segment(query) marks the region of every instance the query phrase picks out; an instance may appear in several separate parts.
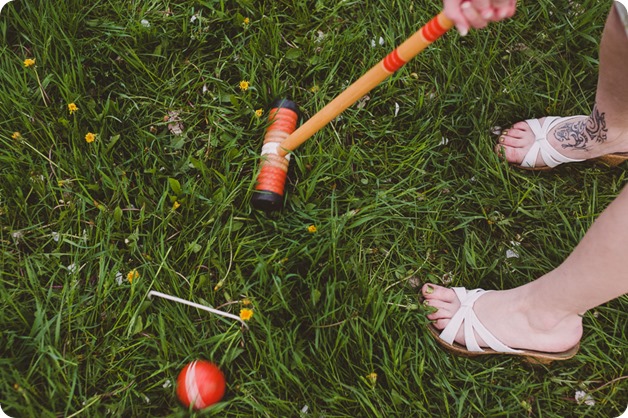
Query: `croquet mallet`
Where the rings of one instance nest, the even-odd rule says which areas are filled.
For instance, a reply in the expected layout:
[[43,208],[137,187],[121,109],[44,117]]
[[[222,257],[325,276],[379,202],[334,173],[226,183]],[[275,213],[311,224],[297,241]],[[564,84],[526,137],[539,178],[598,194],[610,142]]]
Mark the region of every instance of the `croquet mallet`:
[[271,211],[282,209],[283,197],[289,163],[290,153],[384,80],[398,70],[446,32],[453,26],[453,22],[441,12],[390,53],[297,129],[298,118],[298,109],[295,103],[285,99],[274,102],[269,113],[269,125],[266,131],[262,153],[262,159],[255,189],[251,202],[256,209]]

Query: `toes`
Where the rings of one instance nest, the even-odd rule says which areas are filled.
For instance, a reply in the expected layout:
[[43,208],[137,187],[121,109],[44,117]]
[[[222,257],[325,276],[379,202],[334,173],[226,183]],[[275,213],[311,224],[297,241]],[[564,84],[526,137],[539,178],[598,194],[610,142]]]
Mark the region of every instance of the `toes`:
[[509,129],[505,130],[499,138],[499,142],[495,147],[495,151],[498,156],[512,164],[521,164],[529,148],[534,141],[534,135],[528,123],[523,120],[512,125]]
[[511,147],[523,147],[527,145],[527,141],[522,140],[524,139],[524,138],[513,136],[509,134],[510,135],[503,135],[499,137],[499,144]]
[[432,320],[447,319],[451,318],[453,314],[451,310],[453,304],[439,300],[424,300],[424,306],[432,308],[432,312],[426,315],[428,319]]
[[422,288],[422,294],[425,298],[431,300],[440,300],[446,302],[454,302],[457,298],[453,290],[448,288],[443,287],[435,284],[427,283]]
[[525,149],[523,148],[508,146],[502,144],[498,144],[495,148],[495,152],[500,158],[504,159],[510,163],[520,164],[525,156]]
[[500,143],[512,146],[524,146],[529,145],[528,142],[530,141],[520,141],[529,139],[533,140],[533,134],[530,129],[528,124],[525,122],[518,122],[510,128],[506,130],[500,135],[499,140]]
[[446,327],[450,320],[448,319],[438,319],[440,320],[436,320],[431,324],[435,325],[433,326],[439,330],[443,330]]
[[523,135],[528,132],[531,132],[530,128],[527,122],[523,121],[521,121],[512,125],[512,127],[507,131],[512,131],[512,134],[521,135]]

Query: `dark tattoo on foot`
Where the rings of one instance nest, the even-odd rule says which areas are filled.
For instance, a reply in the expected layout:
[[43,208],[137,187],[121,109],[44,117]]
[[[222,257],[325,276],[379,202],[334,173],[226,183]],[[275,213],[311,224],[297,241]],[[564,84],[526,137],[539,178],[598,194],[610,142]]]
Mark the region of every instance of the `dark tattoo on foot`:
[[604,143],[607,139],[607,130],[604,113],[599,111],[595,105],[592,114],[589,118],[575,122],[569,122],[559,128],[555,132],[555,136],[558,141],[562,143],[562,148],[569,148],[587,151],[589,150],[588,145],[593,142]]

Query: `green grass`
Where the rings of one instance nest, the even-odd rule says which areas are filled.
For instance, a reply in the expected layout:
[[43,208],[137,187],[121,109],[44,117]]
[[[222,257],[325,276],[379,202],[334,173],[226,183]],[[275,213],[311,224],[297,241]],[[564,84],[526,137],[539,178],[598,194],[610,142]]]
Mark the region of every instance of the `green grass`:
[[[251,209],[250,202],[266,121],[254,115],[276,98],[291,97],[308,118],[440,10],[440,2],[380,1],[69,0],[63,1],[15,0],[2,10],[0,30],[0,406],[11,417],[101,416],[390,417],[456,416],[618,417],[628,405],[627,333],[628,301],[625,296],[587,313],[581,351],[572,361],[536,368],[509,357],[473,360],[451,356],[440,349],[427,333],[416,286],[428,280],[470,287],[509,288],[528,282],[560,264],[626,181],[625,169],[587,165],[565,166],[545,175],[520,172],[501,163],[493,153],[492,126],[505,126],[527,117],[587,113],[593,104],[597,74],[597,44],[609,5],[591,0],[522,3],[515,18],[462,38],[450,32],[302,146],[292,160],[285,209],[270,216]],[[219,363],[229,382],[224,401],[208,411],[192,414],[178,404],[173,384],[181,367],[199,357]],[[255,314],[246,333],[234,322],[164,300],[146,298],[152,289],[238,313],[244,297],[251,299]],[[164,116],[176,111],[184,127],[182,135],[171,134]],[[579,389],[595,399],[593,407],[574,400]],[[130,284],[125,276],[135,268],[141,275]],[[36,67],[23,68],[26,57],[36,59]],[[90,131],[98,136],[90,145],[83,138]],[[241,79],[251,82],[248,91],[238,89]],[[79,110],[70,116],[67,104],[75,102]],[[506,250],[515,248],[520,257],[507,258]],[[375,384],[366,376],[377,373]]]

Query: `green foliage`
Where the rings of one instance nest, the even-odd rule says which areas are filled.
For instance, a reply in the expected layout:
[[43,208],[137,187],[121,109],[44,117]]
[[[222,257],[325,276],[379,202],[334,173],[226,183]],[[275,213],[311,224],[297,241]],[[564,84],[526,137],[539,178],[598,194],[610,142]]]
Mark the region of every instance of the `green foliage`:
[[[228,394],[220,405],[196,416],[319,416],[323,417],[480,416],[608,417],[621,415],[628,402],[625,354],[628,349],[625,296],[588,313],[581,354],[564,364],[535,368],[509,358],[469,360],[442,352],[423,329],[426,322],[418,296],[418,286],[427,280],[471,287],[508,288],[528,282],[560,264],[625,182],[625,170],[580,165],[538,175],[510,169],[494,155],[492,129],[530,117],[587,113],[593,103],[597,73],[597,48],[608,5],[595,1],[522,3],[515,18],[462,37],[450,32],[303,145],[292,159],[285,210],[268,216],[249,207],[266,120],[255,114],[277,98],[290,97],[308,118],[440,10],[440,2],[384,1],[65,0],[15,0],[3,8],[0,24],[0,403],[8,416],[189,416],[176,399],[173,386],[180,368],[193,359],[206,358],[220,364],[228,379]],[[236,322],[164,300],[146,298],[152,289],[237,313],[247,297],[255,313],[245,333]],[[573,397],[579,389],[591,394],[596,405],[578,404]],[[97,136],[92,144],[83,139],[89,131]],[[26,58],[36,59],[34,68],[22,65]],[[140,275],[129,282],[126,275],[134,270]],[[70,102],[79,110],[69,114]]]

